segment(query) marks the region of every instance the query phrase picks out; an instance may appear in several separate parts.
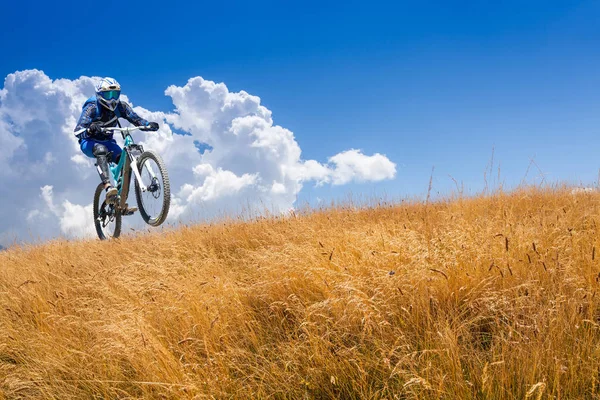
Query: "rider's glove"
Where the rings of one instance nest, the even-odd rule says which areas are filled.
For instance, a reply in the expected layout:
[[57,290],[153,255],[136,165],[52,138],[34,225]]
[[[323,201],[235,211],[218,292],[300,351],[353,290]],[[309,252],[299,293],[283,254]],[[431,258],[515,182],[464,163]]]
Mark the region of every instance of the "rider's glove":
[[158,123],[154,122],[149,122],[147,126],[148,130],[152,131],[156,131],[160,128],[159,127]]
[[102,132],[102,128],[101,123],[95,122],[89,126],[88,131],[92,136],[98,135]]

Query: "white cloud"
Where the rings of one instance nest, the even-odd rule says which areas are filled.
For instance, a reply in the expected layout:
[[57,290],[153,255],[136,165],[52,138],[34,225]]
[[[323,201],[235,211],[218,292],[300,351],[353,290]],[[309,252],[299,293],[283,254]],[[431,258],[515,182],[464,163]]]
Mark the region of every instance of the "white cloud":
[[30,222],[35,220],[36,218],[37,217],[41,215],[41,213],[39,210],[35,209],[29,212],[26,218],[27,221]]
[[73,204],[66,199],[63,203],[63,209],[60,215],[60,224],[61,232],[69,236],[76,237],[91,237],[95,235],[95,229],[92,223],[90,223],[91,216],[93,215],[93,208],[91,204],[84,206]]
[[45,203],[49,211],[56,215],[60,215],[59,214],[58,208],[54,205],[53,194],[53,186],[47,185],[41,188],[41,196]]
[[[175,110],[169,113],[148,110],[138,106],[133,108],[144,118],[159,122],[160,130],[154,133],[135,133],[134,138],[148,149],[152,149],[162,156],[168,168],[173,194],[169,216],[170,222],[212,217],[225,213],[233,213],[245,210],[261,211],[266,208],[276,212],[285,212],[291,208],[304,184],[311,181],[318,185],[393,179],[397,167],[382,154],[368,156],[357,150],[348,150],[333,156],[324,164],[314,160],[302,160],[300,148],[292,132],[280,126],[274,125],[270,110],[260,104],[260,99],[245,92],[231,93],[225,85],[195,77],[182,86],[170,86],[164,93],[172,98]],[[91,207],[93,192],[99,182],[92,160],[82,154],[72,132],[85,100],[93,94],[95,78],[83,77],[75,80],[59,79],[53,81],[39,70],[27,70],[8,75],[0,92],[0,195],[2,202],[0,217],[7,225],[0,229],[0,238],[11,232],[27,240],[28,231],[39,237],[94,235]],[[196,147],[198,142],[212,147],[201,155]],[[173,135],[172,127],[186,135]],[[127,220],[140,222],[140,217]]]
[[214,171],[213,167],[209,164],[198,164],[197,166],[192,169],[194,175],[198,176],[203,177],[210,175],[214,173]]
[[281,183],[274,181],[272,186],[271,189],[271,193],[276,195],[283,194],[284,194],[286,189],[284,185]]
[[[96,233],[92,223],[90,223],[90,217],[93,213],[92,203],[86,206],[74,204],[67,200],[63,200],[62,207],[55,206],[54,199],[53,186],[48,185],[41,188],[41,196],[46,204],[48,211],[58,218],[61,233],[72,237],[91,237]],[[32,210],[28,215],[27,220],[30,221],[40,216],[45,217],[39,210]]]
[[244,174],[238,178],[233,172],[220,169],[213,171],[210,175],[206,177],[203,184],[193,189],[191,193],[187,198],[188,203],[196,203],[205,202],[237,194],[243,189],[255,185],[257,180],[257,174]]
[[338,185],[345,184],[353,180],[360,182],[369,181],[380,181],[386,179],[391,179],[395,176],[396,170],[396,166],[386,157],[378,153],[372,156],[367,156],[361,153],[361,151],[352,149],[338,154],[329,158],[329,161],[336,165],[331,174],[333,184]]

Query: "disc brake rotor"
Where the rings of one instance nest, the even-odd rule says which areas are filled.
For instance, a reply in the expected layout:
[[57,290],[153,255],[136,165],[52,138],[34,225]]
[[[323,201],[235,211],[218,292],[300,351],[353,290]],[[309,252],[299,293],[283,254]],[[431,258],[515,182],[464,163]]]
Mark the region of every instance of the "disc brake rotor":
[[158,178],[154,177],[153,179],[152,177],[152,182],[149,186],[148,188],[148,192],[152,193],[152,196],[157,200],[160,195],[160,187],[159,183]]

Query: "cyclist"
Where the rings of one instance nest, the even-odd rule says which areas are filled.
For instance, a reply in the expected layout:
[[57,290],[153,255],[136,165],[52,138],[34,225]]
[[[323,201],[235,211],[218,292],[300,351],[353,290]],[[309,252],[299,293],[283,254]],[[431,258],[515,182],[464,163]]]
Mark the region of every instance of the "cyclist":
[[120,101],[121,87],[115,79],[108,77],[102,79],[96,87],[96,95],[91,97],[84,103],[82,112],[74,132],[83,131],[77,134],[82,152],[88,157],[97,159],[97,166],[101,181],[105,186],[107,202],[115,202],[119,191],[111,185],[109,177],[107,157],[112,154],[112,162],[118,163],[122,150],[113,137],[113,132],[103,132],[101,128],[120,126],[117,118],[124,118],[134,125],[147,127],[147,130],[154,131],[158,130],[159,126],[156,122],[150,122],[138,116],[127,103]]

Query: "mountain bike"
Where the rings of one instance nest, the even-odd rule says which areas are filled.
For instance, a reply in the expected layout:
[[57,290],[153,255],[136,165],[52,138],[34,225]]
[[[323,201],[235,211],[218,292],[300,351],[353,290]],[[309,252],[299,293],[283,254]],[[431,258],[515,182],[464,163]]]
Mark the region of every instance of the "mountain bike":
[[[120,237],[122,217],[134,214],[137,209],[128,206],[127,202],[132,172],[135,178],[135,194],[140,215],[147,224],[155,227],[161,225],[166,219],[170,205],[170,184],[166,168],[161,157],[153,151],[144,150],[142,146],[134,142],[130,132],[138,130],[145,130],[144,127],[110,127],[101,129],[105,132],[120,132],[124,140],[124,144],[120,158],[117,164],[109,162],[109,169],[118,191],[117,201],[107,202],[104,184],[100,183],[94,192],[93,213],[96,231],[100,240],[105,240]],[[113,158],[109,156],[109,160]]]

